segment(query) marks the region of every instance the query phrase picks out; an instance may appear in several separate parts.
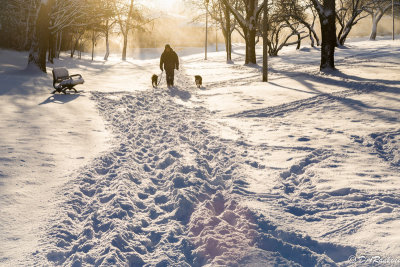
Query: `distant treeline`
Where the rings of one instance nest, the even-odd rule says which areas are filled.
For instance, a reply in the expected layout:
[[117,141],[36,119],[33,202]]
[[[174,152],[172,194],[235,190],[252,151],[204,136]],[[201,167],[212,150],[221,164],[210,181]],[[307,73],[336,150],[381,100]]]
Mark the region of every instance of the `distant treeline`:
[[[255,63],[255,46],[263,36],[266,41],[266,50],[269,55],[276,56],[283,47],[294,44],[298,49],[303,40],[307,39],[311,46],[324,44],[328,35],[329,43],[335,46],[343,46],[353,27],[363,19],[368,17],[372,22],[370,40],[376,39],[379,22],[383,16],[392,14],[392,0],[264,0],[183,0],[194,19],[190,24],[177,17],[169,17],[148,9],[145,5],[133,0],[0,0],[0,47],[19,50],[30,50],[29,62],[40,67],[44,72],[46,63],[59,56],[60,51],[70,51],[71,58],[82,51],[92,51],[92,56],[95,47],[100,44],[104,47],[106,61],[110,53],[110,43],[120,46],[122,59],[126,60],[127,48],[132,47],[160,47],[166,43],[182,46],[197,46],[203,44],[206,13],[211,27],[209,38],[215,40],[219,37],[214,34],[218,28],[225,45],[228,61],[230,60],[233,35],[239,36],[246,44],[246,63]],[[394,0],[395,14],[399,14],[400,0]]]

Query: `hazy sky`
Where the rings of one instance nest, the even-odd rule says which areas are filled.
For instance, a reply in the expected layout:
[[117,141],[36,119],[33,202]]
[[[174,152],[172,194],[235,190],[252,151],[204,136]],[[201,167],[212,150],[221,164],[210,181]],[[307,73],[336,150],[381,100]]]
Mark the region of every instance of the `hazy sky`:
[[182,0],[141,0],[142,3],[150,8],[159,9],[165,12],[177,13],[181,13],[184,9],[184,5]]

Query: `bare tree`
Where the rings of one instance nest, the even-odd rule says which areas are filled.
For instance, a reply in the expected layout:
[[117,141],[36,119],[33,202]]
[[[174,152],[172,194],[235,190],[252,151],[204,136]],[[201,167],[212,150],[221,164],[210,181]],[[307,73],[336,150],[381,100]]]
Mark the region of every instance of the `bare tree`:
[[[216,6],[218,9],[216,13],[217,15],[215,19],[219,22],[224,37],[227,57],[227,61],[228,63],[232,62],[232,34],[235,29],[236,24],[236,20],[231,16],[231,12],[229,8],[223,1],[219,0],[218,0],[216,4]],[[230,1],[232,5],[234,5],[234,1]]]
[[51,13],[50,19],[49,52],[49,61],[51,62],[61,48],[61,44],[63,32],[67,32],[71,43],[71,57],[73,57],[76,49],[77,49],[82,37],[87,30],[98,32],[103,24],[102,22],[106,15],[106,11],[98,0],[55,0]]
[[336,23],[335,21],[336,17],[335,0],[311,0],[317,13],[318,13],[321,27],[322,38],[321,51],[321,59],[320,70],[322,71],[335,70],[334,57],[336,43]]
[[[313,7],[313,4],[308,1],[297,1],[297,5],[301,5],[301,12],[294,12],[290,14],[292,18],[298,22],[303,25],[308,29],[311,46],[314,47],[315,45],[319,46],[320,45],[320,41],[315,29],[315,22],[318,15],[316,11]],[[311,16],[311,21],[309,20],[309,16]]]
[[338,8],[336,11],[337,21],[340,26],[339,30],[337,34],[337,45],[340,46],[344,45],[345,41],[353,26],[357,24],[360,20],[368,16],[368,13],[364,12],[364,6],[367,0],[338,0]]
[[116,5],[117,21],[120,27],[120,31],[123,36],[123,41],[122,60],[126,60],[127,49],[128,41],[128,35],[133,29],[145,31],[144,26],[154,20],[156,18],[149,18],[145,17],[144,6],[134,5],[134,0],[130,0],[129,5],[127,5],[125,0],[119,0]]
[[[296,50],[300,48],[301,40],[308,37],[309,34],[304,25],[298,21],[298,17],[305,21],[305,14],[302,6],[299,5],[298,1],[283,2],[281,1],[269,1],[268,10],[268,30],[267,35],[268,54],[271,56],[277,56],[279,52],[283,47],[297,44]],[[259,27],[260,36],[264,36],[264,27]],[[263,19],[258,23],[262,24]],[[292,39],[297,37],[297,40]]]
[[[222,31],[225,43],[227,57],[227,61],[229,64],[232,60],[231,53],[232,55],[232,34],[236,27],[236,19],[233,17],[229,8],[222,0],[211,0],[207,6],[204,0],[186,0],[185,2],[192,8],[199,11],[199,14],[193,18],[192,22],[202,22],[205,20],[206,12],[207,11],[213,20],[217,22]],[[233,6],[237,7],[240,0],[228,0]],[[208,5],[208,10],[206,9]]]
[[115,0],[102,0],[103,9],[105,14],[104,18],[103,33],[105,38],[106,46],[106,51],[104,56],[104,60],[108,60],[108,59],[110,52],[109,37],[110,33],[114,27],[117,22],[116,15],[115,4]]
[[118,3],[118,9],[117,7],[118,13],[118,21],[120,28],[120,30],[123,36],[123,45],[122,56],[122,60],[126,60],[127,47],[128,39],[128,35],[131,28],[131,25],[130,25],[132,17],[133,11],[133,5],[134,1],[130,0],[128,7],[124,1]]
[[264,0],[260,5],[258,0],[242,0],[243,6],[243,10],[236,8],[227,0],[222,0],[223,2],[229,9],[235,17],[243,32],[244,37],[246,45],[246,51],[245,64],[256,64],[256,51],[255,51],[258,21],[260,14],[263,9],[264,5]]
[[[364,10],[371,16],[372,22],[372,27],[370,36],[370,40],[376,40],[378,25],[381,19],[392,7],[392,0],[371,0],[364,6]],[[398,7],[400,7],[400,1],[394,1],[394,5]]]

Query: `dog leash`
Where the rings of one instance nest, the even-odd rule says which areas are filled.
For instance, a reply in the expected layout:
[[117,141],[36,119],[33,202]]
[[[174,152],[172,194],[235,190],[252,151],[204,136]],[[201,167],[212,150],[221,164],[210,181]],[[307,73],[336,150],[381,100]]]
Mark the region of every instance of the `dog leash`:
[[161,82],[163,74],[163,70],[162,73],[161,72],[160,77],[157,83],[157,85],[158,87]]

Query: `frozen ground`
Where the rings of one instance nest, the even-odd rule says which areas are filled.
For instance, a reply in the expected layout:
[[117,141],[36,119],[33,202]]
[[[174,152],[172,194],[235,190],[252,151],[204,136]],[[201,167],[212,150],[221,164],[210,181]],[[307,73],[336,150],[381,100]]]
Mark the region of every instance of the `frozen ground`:
[[[0,243],[0,265],[54,265],[77,266],[95,265],[166,266],[235,265],[239,266],[298,265],[352,265],[351,255],[397,260],[400,266],[400,174],[400,115],[400,42],[383,40],[373,42],[358,40],[349,43],[346,49],[337,49],[336,60],[339,71],[333,74],[318,73],[319,50],[304,47],[299,52],[289,48],[279,57],[270,59],[270,83],[260,83],[261,67],[243,65],[243,47],[235,46],[234,64],[225,64],[224,52],[213,52],[206,63],[194,50],[178,51],[181,56],[181,70],[177,74],[175,88],[167,89],[164,82],[155,90],[150,87],[150,76],[158,71],[157,51],[147,51],[126,62],[113,58],[108,62],[62,58],[54,65],[68,67],[72,72],[81,73],[86,81],[78,95],[49,97],[51,79],[49,75],[39,76],[19,71],[25,61],[24,55],[9,51],[0,51],[2,69],[0,73],[1,90],[0,181]],[[198,90],[194,85],[193,75],[203,75],[204,87]]]

